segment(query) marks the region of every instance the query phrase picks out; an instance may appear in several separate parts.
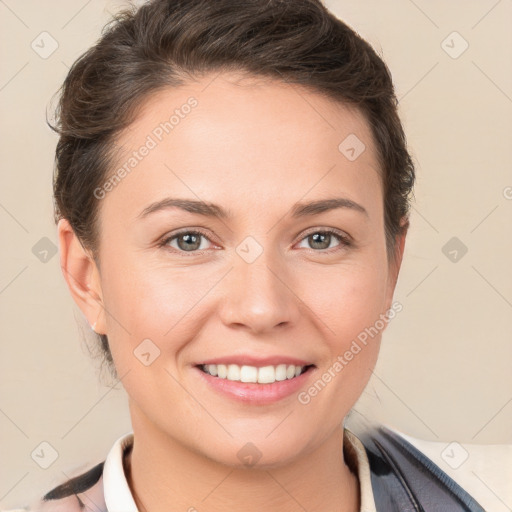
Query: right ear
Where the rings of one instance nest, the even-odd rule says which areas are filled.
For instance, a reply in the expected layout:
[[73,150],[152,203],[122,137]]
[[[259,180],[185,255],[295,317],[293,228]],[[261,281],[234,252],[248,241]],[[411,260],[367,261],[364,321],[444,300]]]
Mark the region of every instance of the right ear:
[[61,269],[72,297],[90,324],[98,334],[106,334],[105,312],[101,287],[100,275],[96,263],[91,255],[84,248],[75,233],[68,220],[63,218],[58,221],[58,233]]

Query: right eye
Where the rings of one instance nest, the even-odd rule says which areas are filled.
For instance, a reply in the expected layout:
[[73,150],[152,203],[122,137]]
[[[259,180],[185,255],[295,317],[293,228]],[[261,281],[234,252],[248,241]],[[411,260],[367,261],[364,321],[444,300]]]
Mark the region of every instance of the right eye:
[[[159,247],[169,248],[170,246],[174,251],[186,253],[202,254],[205,249],[208,249],[202,243],[202,239],[209,240],[209,239],[204,232],[196,230],[185,230],[166,237],[159,243]],[[176,246],[171,244],[176,240]]]

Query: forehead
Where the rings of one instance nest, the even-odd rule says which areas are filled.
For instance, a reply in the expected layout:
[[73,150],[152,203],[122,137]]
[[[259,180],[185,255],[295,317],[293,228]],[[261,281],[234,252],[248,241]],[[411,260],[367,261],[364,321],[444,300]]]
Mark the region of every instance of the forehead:
[[[249,77],[232,73],[223,73],[215,75],[207,75],[198,80],[179,87],[160,90],[142,104],[134,121],[117,139],[116,144],[120,149],[114,171],[124,167],[123,179],[108,196],[106,203],[119,203],[130,198],[130,204],[143,208],[145,203],[167,196],[193,197],[215,202],[243,201],[246,205],[275,208],[277,200],[295,203],[307,194],[313,198],[328,197],[335,188],[357,202],[369,202],[379,206],[375,196],[380,194],[380,181],[376,154],[370,129],[363,116],[357,110],[296,85],[268,79]],[[141,151],[145,146],[151,149]]]

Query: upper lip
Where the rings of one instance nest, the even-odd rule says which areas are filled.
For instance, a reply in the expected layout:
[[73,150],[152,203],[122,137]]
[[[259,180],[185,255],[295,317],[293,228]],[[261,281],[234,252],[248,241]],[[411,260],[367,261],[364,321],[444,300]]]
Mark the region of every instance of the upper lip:
[[283,355],[279,355],[263,357],[259,357],[248,355],[230,355],[209,359],[198,363],[198,366],[202,365],[235,364],[239,366],[253,366],[258,367],[271,366],[275,366],[282,364],[300,366],[308,366],[313,364],[313,363],[293,357]]

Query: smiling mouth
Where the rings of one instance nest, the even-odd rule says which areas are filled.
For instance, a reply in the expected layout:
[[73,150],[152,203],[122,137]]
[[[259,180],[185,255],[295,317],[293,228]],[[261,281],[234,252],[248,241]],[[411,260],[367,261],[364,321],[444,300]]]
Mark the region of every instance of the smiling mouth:
[[202,364],[197,366],[200,370],[209,375],[222,379],[247,383],[270,384],[281,381],[290,380],[296,378],[315,366],[314,364],[302,366],[282,364],[259,367],[246,365],[241,366],[234,364]]

